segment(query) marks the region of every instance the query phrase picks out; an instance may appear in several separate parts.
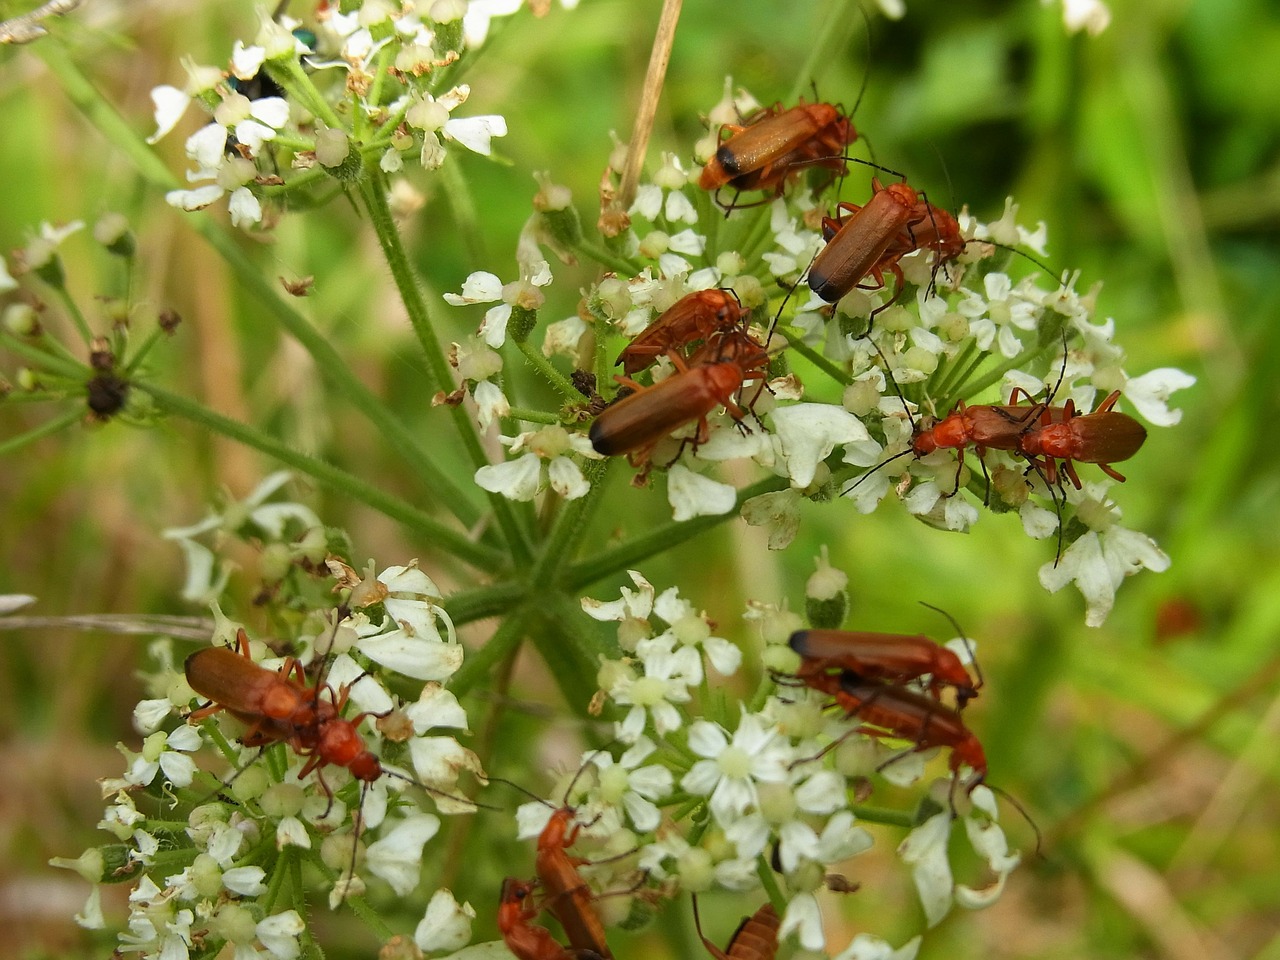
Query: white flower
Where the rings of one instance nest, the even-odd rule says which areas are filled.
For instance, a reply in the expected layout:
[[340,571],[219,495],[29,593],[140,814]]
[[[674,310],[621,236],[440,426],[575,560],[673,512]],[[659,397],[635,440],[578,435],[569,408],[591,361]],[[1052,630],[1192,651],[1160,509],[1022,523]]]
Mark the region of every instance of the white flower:
[[709,796],[711,812],[719,825],[726,827],[758,804],[756,782],[780,782],[785,780],[789,753],[775,726],[766,728],[759,716],[747,713],[744,706],[738,727],[731,741],[721,726],[702,720],[695,721],[689,728],[688,746],[691,751],[701,757],[681,780],[681,788],[691,793]]
[[922,938],[917,935],[895,951],[886,941],[868,934],[862,933],[856,935],[847,948],[836,956],[835,960],[915,960]]
[[267,891],[267,886],[263,881],[266,875],[263,868],[257,866],[233,867],[223,872],[222,877],[223,886],[229,891],[240,896],[251,897],[259,896]]
[[771,415],[775,431],[781,445],[788,472],[793,486],[802,489],[812,484],[818,464],[831,454],[838,444],[861,444],[871,440],[865,427],[855,416],[839,406],[815,403],[801,403],[775,409]]
[[[385,616],[376,624],[360,611],[340,628],[355,631],[358,649],[372,660],[404,675],[423,680],[445,680],[462,665],[463,649],[457,642],[452,622],[438,601],[443,598],[433,581],[412,562],[407,565],[388,567],[374,577],[374,565],[370,560],[363,579],[356,578],[354,571],[344,565],[331,566],[339,575],[341,584],[352,588],[349,604],[358,611],[378,603],[383,605]],[[437,621],[445,626],[447,640],[441,636]]]
[[783,550],[795,539],[800,521],[799,503],[803,498],[797,490],[790,488],[786,490],[763,494],[745,501],[742,506],[741,516],[749,525],[767,527],[769,533],[768,550]]
[[407,896],[418,885],[423,849],[426,843],[439,831],[440,819],[432,814],[417,813],[406,817],[368,847],[366,858],[366,864],[369,870],[387,882],[399,896]]
[[266,918],[257,924],[256,929],[257,938],[266,950],[280,960],[293,960],[300,955],[299,937],[305,929],[305,925],[299,914],[292,909]]
[[495,420],[510,415],[510,403],[499,386],[492,381],[487,379],[477,382],[472,390],[472,394],[477,406],[477,418],[481,428],[487,430]]
[[651,716],[655,732],[664,735],[680,728],[683,720],[673,704],[688,702],[690,698],[689,687],[697,681],[688,674],[689,662],[665,644],[658,643],[645,646],[643,660],[644,676],[623,675],[607,693],[616,704],[632,707],[625,719],[618,724],[617,737],[625,743],[635,743],[645,730],[647,716]]
[[1009,358],[1017,356],[1024,347],[1016,331],[1035,331],[1041,311],[1036,288],[1024,280],[1015,287],[1007,274],[994,272],[983,277],[985,297],[974,291],[965,291],[965,298],[956,309],[961,315],[970,318],[972,334],[981,350],[990,351],[994,342],[1002,356]]
[[[692,204],[682,190],[690,178],[675,154],[662,152],[660,169],[654,174],[652,183],[640,185],[637,189],[636,198],[628,213],[638,214],[653,223],[662,215],[669,223],[684,222],[692,224],[697,222],[697,214]],[[701,250],[678,250],[673,236],[673,247],[678,252],[701,253]],[[706,238],[699,238],[703,244]]]
[[629,570],[628,574],[638,589],[634,591],[622,586],[620,599],[615,601],[601,601],[585,597],[581,601],[581,606],[587,615],[599,621],[645,621],[652,611],[656,591],[652,584],[638,571]]
[[1110,481],[1086,483],[1082,492],[1067,488],[1067,499],[1077,505],[1077,518],[1092,529],[1069,546],[1058,561],[1045,563],[1039,570],[1040,583],[1049,592],[1056,592],[1070,582],[1075,582],[1086,601],[1086,625],[1097,627],[1104,623],[1114,604],[1115,592],[1124,578],[1144,568],[1160,573],[1170,567],[1170,559],[1147,535],[1116,525],[1120,510],[1106,495]]
[[796,894],[789,902],[782,918],[778,934],[779,941],[795,932],[802,947],[809,951],[820,951],[824,949],[826,941],[822,925],[821,915],[816,898],[812,892],[802,892]]
[[935,926],[950,911],[953,882],[947,851],[947,842],[950,835],[951,815],[949,811],[943,811],[930,818],[910,833],[899,846],[898,853],[904,862],[913,868],[913,878],[929,927]]
[[236,532],[249,525],[259,528],[255,533],[276,541],[288,539],[290,546],[297,546],[298,531],[323,530],[323,525],[314,511],[302,504],[294,502],[267,501],[271,496],[293,477],[290,471],[278,471],[267,476],[241,501],[228,500],[221,512],[211,511],[205,519],[189,527],[165,529],[162,533],[163,538],[176,541],[186,555],[188,572],[182,595],[184,599],[201,604],[211,603],[222,591],[231,572],[227,562],[218,563],[212,551],[194,539],[202,534],[217,531]]
[[621,804],[637,830],[648,833],[658,827],[662,815],[653,802],[670,794],[673,784],[673,776],[667,768],[659,765],[639,766],[657,748],[647,737],[640,736],[616,762],[608,753],[595,753],[593,762],[598,772],[598,798],[608,805]]
[[[899,856],[913,868],[913,877],[930,927],[934,926],[949,912],[952,900],[969,909],[987,906],[1002,893],[1005,878],[1021,862],[1018,854],[1009,854],[1003,834],[995,821],[998,812],[993,792],[980,784],[968,795],[972,810],[964,817],[967,836],[976,853],[983,857],[996,879],[990,887],[980,891],[954,884],[947,851],[954,814],[945,810],[931,817],[909,834],[899,847]],[[955,787],[947,781],[950,790]]]
[[1181,421],[1182,413],[1181,409],[1168,410],[1167,401],[1172,392],[1190,387],[1196,383],[1196,377],[1175,368],[1159,368],[1135,378],[1129,378],[1123,388],[1124,398],[1131,403],[1140,415],[1149,422],[1158,426],[1172,426]]
[[166,778],[177,787],[189,786],[197,769],[194,761],[184,753],[200,749],[201,741],[198,729],[185,724],[169,733],[158,732],[145,739],[142,753],[135,756],[124,778],[129,784],[144,785],[151,783],[158,772],[163,771]]
[[499,305],[488,309],[479,330],[480,334],[488,346],[496,349],[505,342],[507,325],[514,305],[536,311],[542,304],[545,297],[536,289],[551,284],[553,277],[548,264],[545,260],[527,256],[519,262],[521,278],[506,285],[494,274],[483,271],[473,273],[466,278],[460,294],[443,294],[445,301],[454,306],[459,306],[500,301]]
[[555,492],[566,500],[577,499],[586,495],[590,488],[578,465],[568,454],[573,454],[590,459],[602,459],[584,433],[572,433],[553,423],[538,430],[500,439],[514,455],[526,449],[530,451],[516,459],[480,467],[475,473],[475,481],[481,488],[515,501],[531,501],[544,486],[542,467],[546,463],[546,481]]
[[698,516],[713,516],[727,514],[736,505],[737,489],[729,484],[724,484],[697,473],[680,464],[674,464],[668,472],[667,482],[668,500],[673,509],[673,519],[682,522]]
[[414,941],[420,950],[431,952],[450,952],[459,950],[470,941],[472,933],[472,922],[477,914],[469,903],[458,904],[450,890],[440,889],[433,894],[422,919],[415,929]]
[[[675,642],[687,648],[702,647],[716,671],[726,676],[735,673],[742,662],[741,650],[726,639],[712,635],[712,622],[688,601],[681,598],[677,587],[670,587],[657,597],[654,606],[654,612],[671,626],[668,633]],[[702,681],[700,660],[696,665],[696,684]],[[691,665],[691,674],[695,672]]]
[[[1096,36],[1106,29],[1110,22],[1111,16],[1109,8],[1100,0],[1063,0],[1063,19],[1065,28],[1068,33],[1075,33],[1084,28],[1091,36]],[[1050,0],[1042,0],[1046,5]]]

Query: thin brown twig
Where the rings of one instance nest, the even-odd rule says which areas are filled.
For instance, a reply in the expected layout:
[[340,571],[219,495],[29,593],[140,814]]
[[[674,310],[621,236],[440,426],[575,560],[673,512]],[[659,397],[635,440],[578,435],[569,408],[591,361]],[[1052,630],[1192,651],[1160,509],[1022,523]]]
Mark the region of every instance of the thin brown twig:
[[616,202],[618,210],[627,210],[634,199],[670,57],[683,0],[665,0],[652,49],[639,109],[634,125]]

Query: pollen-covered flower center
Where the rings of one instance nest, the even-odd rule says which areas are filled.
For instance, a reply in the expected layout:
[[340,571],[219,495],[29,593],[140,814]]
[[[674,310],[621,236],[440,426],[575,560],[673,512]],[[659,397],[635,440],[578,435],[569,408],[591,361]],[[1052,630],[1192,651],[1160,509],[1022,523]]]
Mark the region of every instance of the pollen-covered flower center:
[[667,685],[665,681],[659,678],[651,677],[642,677],[633,684],[631,693],[633,702],[640,706],[652,706],[664,701],[667,689]]
[[739,779],[745,778],[749,775],[752,765],[752,759],[749,753],[741,747],[734,745],[729,745],[720,755],[717,759],[717,763],[722,773],[727,777]]
[[622,797],[628,788],[628,772],[620,766],[611,766],[602,771],[599,778],[599,795],[605,803],[611,805],[619,803]]
[[1077,517],[1093,531],[1103,531],[1111,527],[1116,517],[1108,502],[1089,499],[1085,499],[1078,506]]
[[703,618],[695,614],[688,614],[672,625],[672,630],[679,642],[686,645],[697,645],[706,640],[710,635],[710,628]]

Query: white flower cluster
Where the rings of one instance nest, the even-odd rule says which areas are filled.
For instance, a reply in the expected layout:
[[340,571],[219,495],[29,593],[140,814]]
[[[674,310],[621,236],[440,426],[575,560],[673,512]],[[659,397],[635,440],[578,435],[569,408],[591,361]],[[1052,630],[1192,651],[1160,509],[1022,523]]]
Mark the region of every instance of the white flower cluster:
[[455,64],[466,50],[482,42],[490,16],[514,14],[519,2],[499,11],[489,4],[450,0],[396,3],[369,0],[347,14],[327,4],[314,23],[303,24],[288,17],[263,21],[252,45],[237,41],[227,70],[186,62],[189,80],[184,89],[165,85],[151,91],[157,128],[148,142],[156,142],[177,125],[194,98],[212,115],[211,121],[186,139],[186,155],[195,163],[186,180],[202,185],[168,193],[166,202],[183,210],[200,210],[228,195],[232,223],[245,229],[264,220],[263,198],[292,187],[281,171],[293,168],[300,184],[316,180],[308,171],[325,171],[348,181],[363,164],[376,164],[385,174],[399,173],[410,155],[426,170],[438,169],[446,157],[445,140],[488,156],[492,138],[506,135],[507,127],[501,115],[453,117],[471,93],[464,83],[437,94],[432,75]]
[[[205,728],[172,721],[192,703],[193,691],[175,665],[169,641],[160,641],[154,650],[162,668],[151,684],[165,695],[139,703],[134,722],[146,737],[140,754],[119,746],[126,759],[125,776],[103,782],[104,796],[114,798],[101,824],[128,850],[118,867],[144,871],[130,898],[131,913],[120,949],[166,960],[187,958],[194,928],[209,931],[202,936],[234,945],[237,957],[297,957],[303,924],[296,910],[273,911],[269,872],[288,869],[281,857],[318,858],[334,878],[331,906],[366,889],[353,857],[363,844],[362,867],[403,897],[418,888],[423,848],[441,828],[440,817],[419,809],[419,800],[430,795],[439,813],[473,813],[475,805],[459,796],[458,777],[465,771],[483,777],[478,757],[447,732],[468,730],[467,714],[443,684],[462,664],[462,655],[436,585],[412,563],[362,575],[331,557],[328,564],[351,615],[297,640],[297,659],[304,663],[323,654],[325,670],[316,704],[354,705],[361,711],[356,736],[378,757],[381,776],[356,785],[342,758],[326,756],[321,727],[291,729],[286,721],[261,726],[266,742],[284,742],[283,766],[259,762],[261,748],[238,750],[237,772],[221,786],[195,780],[198,769],[191,754],[206,742]],[[423,951],[453,951],[468,943],[474,910],[442,889],[434,894],[413,939]],[[188,795],[205,797],[188,815],[184,846],[161,837],[134,805],[133,792],[159,778],[175,805]],[[424,682],[418,701],[402,706],[370,671],[370,662]],[[284,663],[253,643],[251,669],[273,674]],[[60,861],[96,882],[103,880],[102,864],[87,854],[78,861]],[[240,630],[216,609],[215,644],[229,642]],[[88,927],[103,925],[97,889],[79,920]],[[256,716],[241,703],[234,703],[238,729]],[[210,784],[237,802],[210,801]],[[241,729],[212,737],[224,747]],[[390,756],[407,760],[409,770],[398,769]],[[246,506],[253,513],[265,509],[258,501]],[[308,762],[315,773],[298,777]]]
[[[730,404],[703,406],[703,381],[690,382],[688,422],[668,437],[658,434],[640,456],[643,477],[653,465],[665,469],[667,495],[676,520],[725,514],[739,507],[738,487],[721,479],[718,462],[751,459],[763,473],[786,480],[786,487],[741,504],[747,522],[768,528],[771,548],[783,549],[797,533],[801,499],[849,500],[858,512],[871,513],[891,490],[913,516],[940,529],[963,532],[980,518],[982,504],[1020,513],[1026,533],[1066,549],[1041,579],[1050,590],[1074,580],[1087,598],[1089,624],[1102,623],[1122,578],[1142,567],[1161,571],[1169,562],[1149,538],[1116,526],[1116,511],[1092,507],[1098,496],[1052,480],[1055,472],[1016,451],[986,450],[979,481],[957,459],[975,456],[973,442],[912,456],[912,443],[962,403],[1009,404],[1011,395],[1036,398],[1046,419],[1070,402],[1081,415],[1114,390],[1152,426],[1173,426],[1181,412],[1166,405],[1170,394],[1195,382],[1176,368],[1129,376],[1113,319],[1095,320],[1096,287],[1082,295],[1074,278],[1048,279],[1025,261],[1044,256],[1048,229],[1021,227],[1012,199],[997,220],[982,222],[963,211],[957,221],[962,250],[946,264],[925,247],[895,259],[903,280],[855,287],[833,305],[813,294],[804,282],[810,264],[825,246],[816,199],[799,189],[764,208],[733,207],[728,229],[691,172],[669,153],[629,210],[629,228],[615,241],[634,273],[605,277],[583,299],[595,325],[595,360],[577,360],[583,369],[606,370],[619,341],[603,335],[608,329],[632,338],[681,298],[719,285],[752,312],[756,340],[797,371],[736,393],[748,415],[735,419]],[[502,387],[501,343],[513,303],[536,312],[551,274],[528,229],[518,256],[522,280],[504,286],[491,274],[474,273],[448,302],[457,305],[502,299],[486,316],[478,335],[487,345],[459,351],[470,359],[483,350],[487,363],[470,363],[464,377],[473,386],[483,427],[514,409]],[[476,479],[486,489],[514,499],[530,499],[545,487],[533,452],[517,461],[481,468]],[[551,485],[564,496],[581,496],[587,485],[573,465],[594,454],[571,438],[550,445]],[[578,319],[570,343],[560,323],[547,332],[543,352],[579,356],[587,325]],[[735,115],[750,98],[726,85],[725,99],[710,111],[711,118]],[[678,372],[663,356],[646,376],[654,386]],[[1108,550],[1075,545],[1079,536],[1106,529]],[[580,403],[571,398],[561,414],[566,425],[580,421]],[[520,453],[538,432],[503,441]],[[1041,415],[1023,399],[1029,429]],[[790,289],[769,306],[768,289]],[[699,144],[700,157],[717,143],[712,136]]]
[[[925,772],[924,758],[916,751],[905,756],[874,739],[854,735],[859,721],[827,711],[828,702],[811,690],[793,687],[760,698],[757,710],[741,704],[718,722],[702,715],[712,703],[705,680],[708,665],[724,676],[737,673],[742,655],[728,640],[712,635],[712,624],[672,587],[659,593],[640,573],[630,572],[633,584],[615,601],[582,600],[583,611],[596,620],[616,622],[623,660],[602,662],[599,676],[603,697],[625,711],[614,736],[629,746],[618,760],[601,751],[587,753],[560,803],[573,804],[581,851],[599,865],[589,876],[600,890],[628,889],[638,868],[661,886],[696,892],[718,887],[739,891],[758,890],[762,864],[771,860],[789,889],[779,937],[793,936],[806,951],[827,950],[817,896],[831,867],[871,849],[874,835],[859,822],[850,797],[863,796],[872,775],[882,775],[901,787],[918,782]],[[977,785],[967,796],[949,779],[937,782],[938,813],[922,820],[900,845],[899,856],[911,870],[930,925],[936,924],[956,905],[974,910],[995,900],[1020,856],[1009,853],[991,791]],[[953,879],[948,852],[954,810],[960,814],[971,846],[990,868],[987,886],[975,889]],[[841,960],[877,956],[914,956],[915,940],[896,955],[886,943],[862,934],[835,956]],[[520,837],[537,837],[552,814],[547,804],[530,803],[518,811]],[[705,802],[710,822],[695,824],[670,818]],[[748,617],[781,627],[795,620],[757,607]],[[771,646],[765,661],[773,661],[790,650]]]

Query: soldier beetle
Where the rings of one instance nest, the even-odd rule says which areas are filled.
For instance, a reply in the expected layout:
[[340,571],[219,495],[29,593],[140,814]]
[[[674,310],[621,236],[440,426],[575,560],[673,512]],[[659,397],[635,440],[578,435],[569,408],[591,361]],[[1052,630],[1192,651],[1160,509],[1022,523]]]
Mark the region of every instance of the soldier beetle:
[[606,960],[611,960],[612,956],[606,941],[603,924],[591,903],[593,895],[578,871],[579,866],[590,861],[568,855],[567,851],[575,842],[584,824],[574,822],[577,810],[566,805],[554,811],[539,837],[535,862],[536,874],[548,897],[546,906],[560,923],[572,949],[580,953],[588,951]]
[[250,745],[282,739],[277,734],[282,730],[307,730],[315,726],[322,712],[326,720],[334,715],[333,704],[319,699],[306,686],[302,663],[289,657],[275,673],[259,666],[252,660],[246,631],[242,627],[238,632],[235,650],[225,647],[207,647],[192,653],[185,661],[184,668],[188,684],[211,704],[191,713],[187,719],[192,723],[223,710],[250,726],[243,739]]
[[743,918],[723,951],[703,934],[700,922],[697,899],[695,894],[692,899],[696,930],[705,948],[715,960],[774,960],[778,949],[778,932],[781,922],[771,902],[765,902],[752,916]]
[[953,687],[957,712],[976,696],[982,684],[980,671],[976,684],[958,656],[951,650],[936,643],[927,636],[822,629],[796,631],[789,639],[790,647],[804,659],[796,675],[802,681],[812,674],[839,670],[865,681],[901,684],[929,677],[926,688],[933,700],[939,700],[942,687]]
[[[361,806],[369,787],[385,773],[411,782],[432,794],[475,807],[475,801],[451,795],[384,768],[378,756],[369,750],[357,726],[367,718],[386,716],[369,710],[348,719],[340,716],[348,702],[352,684],[344,684],[336,693],[330,685],[318,681],[314,687],[307,688],[301,662],[288,657],[279,671],[268,670],[252,661],[246,630],[237,631],[237,650],[221,647],[204,648],[188,656],[184,665],[187,681],[194,691],[210,700],[208,705],[190,713],[187,720],[194,723],[222,710],[249,725],[241,743],[252,748],[284,742],[306,761],[298,772],[299,780],[314,772],[331,806],[335,797],[322,772],[329,765],[346,768],[361,785]],[[351,867],[346,880],[348,887],[354,875],[360,832],[360,818],[357,814],[353,826]]]
[[793,179],[804,166],[822,166],[842,175],[848,170],[841,152],[858,137],[850,118],[842,115],[836,106],[824,103],[806,103],[802,100],[797,106],[785,110],[778,104],[759,112],[742,125],[725,124],[719,133],[722,139],[726,131],[731,135],[720,144],[700,175],[699,187],[717,192],[726,186],[742,191],[765,190],[781,196],[788,180]]
[[630,377],[651,364],[660,356],[673,354],[678,348],[685,347],[698,340],[709,340],[715,333],[741,328],[744,333],[749,312],[743,308],[736,295],[731,290],[709,289],[689,293],[664,312],[632,341],[620,354],[614,365],[623,365],[624,374]]
[[308,761],[299,773],[300,778],[316,770],[322,787],[332,800],[332,793],[320,772],[327,765],[346,767],[355,778],[369,784],[379,778],[383,771],[379,760],[366,746],[356,727],[373,712],[362,713],[349,720],[340,715],[348,700],[350,686],[345,686],[336,694],[327,684],[308,689],[300,679],[291,679],[292,673],[303,679],[302,665],[289,657],[278,673],[259,666],[251,659],[246,631],[241,629],[237,636],[238,652],[218,647],[205,648],[190,655],[183,666],[191,688],[211,701],[210,705],[195,711],[187,719],[192,723],[223,709],[250,726],[242,740],[248,746],[261,746],[284,741]]
[[594,960],[598,956],[589,950],[577,950],[566,948],[556,940],[548,930],[531,922],[537,916],[538,908],[532,905],[533,884],[507,876],[502,885],[498,915],[498,926],[507,947],[519,960]]
[[[822,226],[826,245],[817,255],[808,272],[808,284],[815,294],[828,303],[834,303],[856,288],[877,289],[885,286],[884,273],[890,273],[897,279],[894,301],[903,289],[904,279],[898,260],[919,248],[935,252],[935,273],[942,264],[960,255],[965,245],[957,221],[947,212],[931,204],[903,180],[884,187],[878,179],[872,178],[873,196],[864,206],[843,202],[837,205],[838,218],[824,218]],[[875,284],[865,285],[861,282],[870,274]]]
[[695,444],[705,439],[708,431],[706,416],[722,404],[739,423],[747,414],[733,399],[747,380],[763,380],[768,362],[766,350],[746,333],[730,331],[714,337],[686,363],[673,356],[678,372],[653,386],[646,387],[626,377],[616,376],[616,381],[636,391],[605,409],[590,426],[589,435],[595,451],[606,456],[628,454],[632,465],[646,464],[654,446],[674,430],[694,420],[700,422]]
[[1058,470],[1062,471],[1078,490],[1082,487],[1074,466],[1074,462],[1095,463],[1109,476],[1122,483],[1126,478],[1111,467],[1111,463],[1125,460],[1135,455],[1145,441],[1146,429],[1133,418],[1112,409],[1121,395],[1118,390],[1108,395],[1090,414],[1079,414],[1070,398],[1063,408],[1043,406],[1038,421],[1019,434],[1017,451],[1043,472],[1046,482],[1052,485],[1059,483]]
[[[582,865],[606,861],[591,861],[570,855],[567,850],[575,844],[582,830],[596,821],[576,822],[578,809],[566,803],[579,779],[591,764],[589,756],[567,786],[565,792],[566,801],[556,806],[509,780],[502,781],[551,809],[551,814],[539,834],[535,859],[536,883],[546,892],[541,908],[550,910],[562,927],[569,943],[568,952],[585,959],[612,960],[602,922],[592,903],[595,897],[577,869]],[[536,910],[527,907],[525,917],[530,918],[536,915]]]

